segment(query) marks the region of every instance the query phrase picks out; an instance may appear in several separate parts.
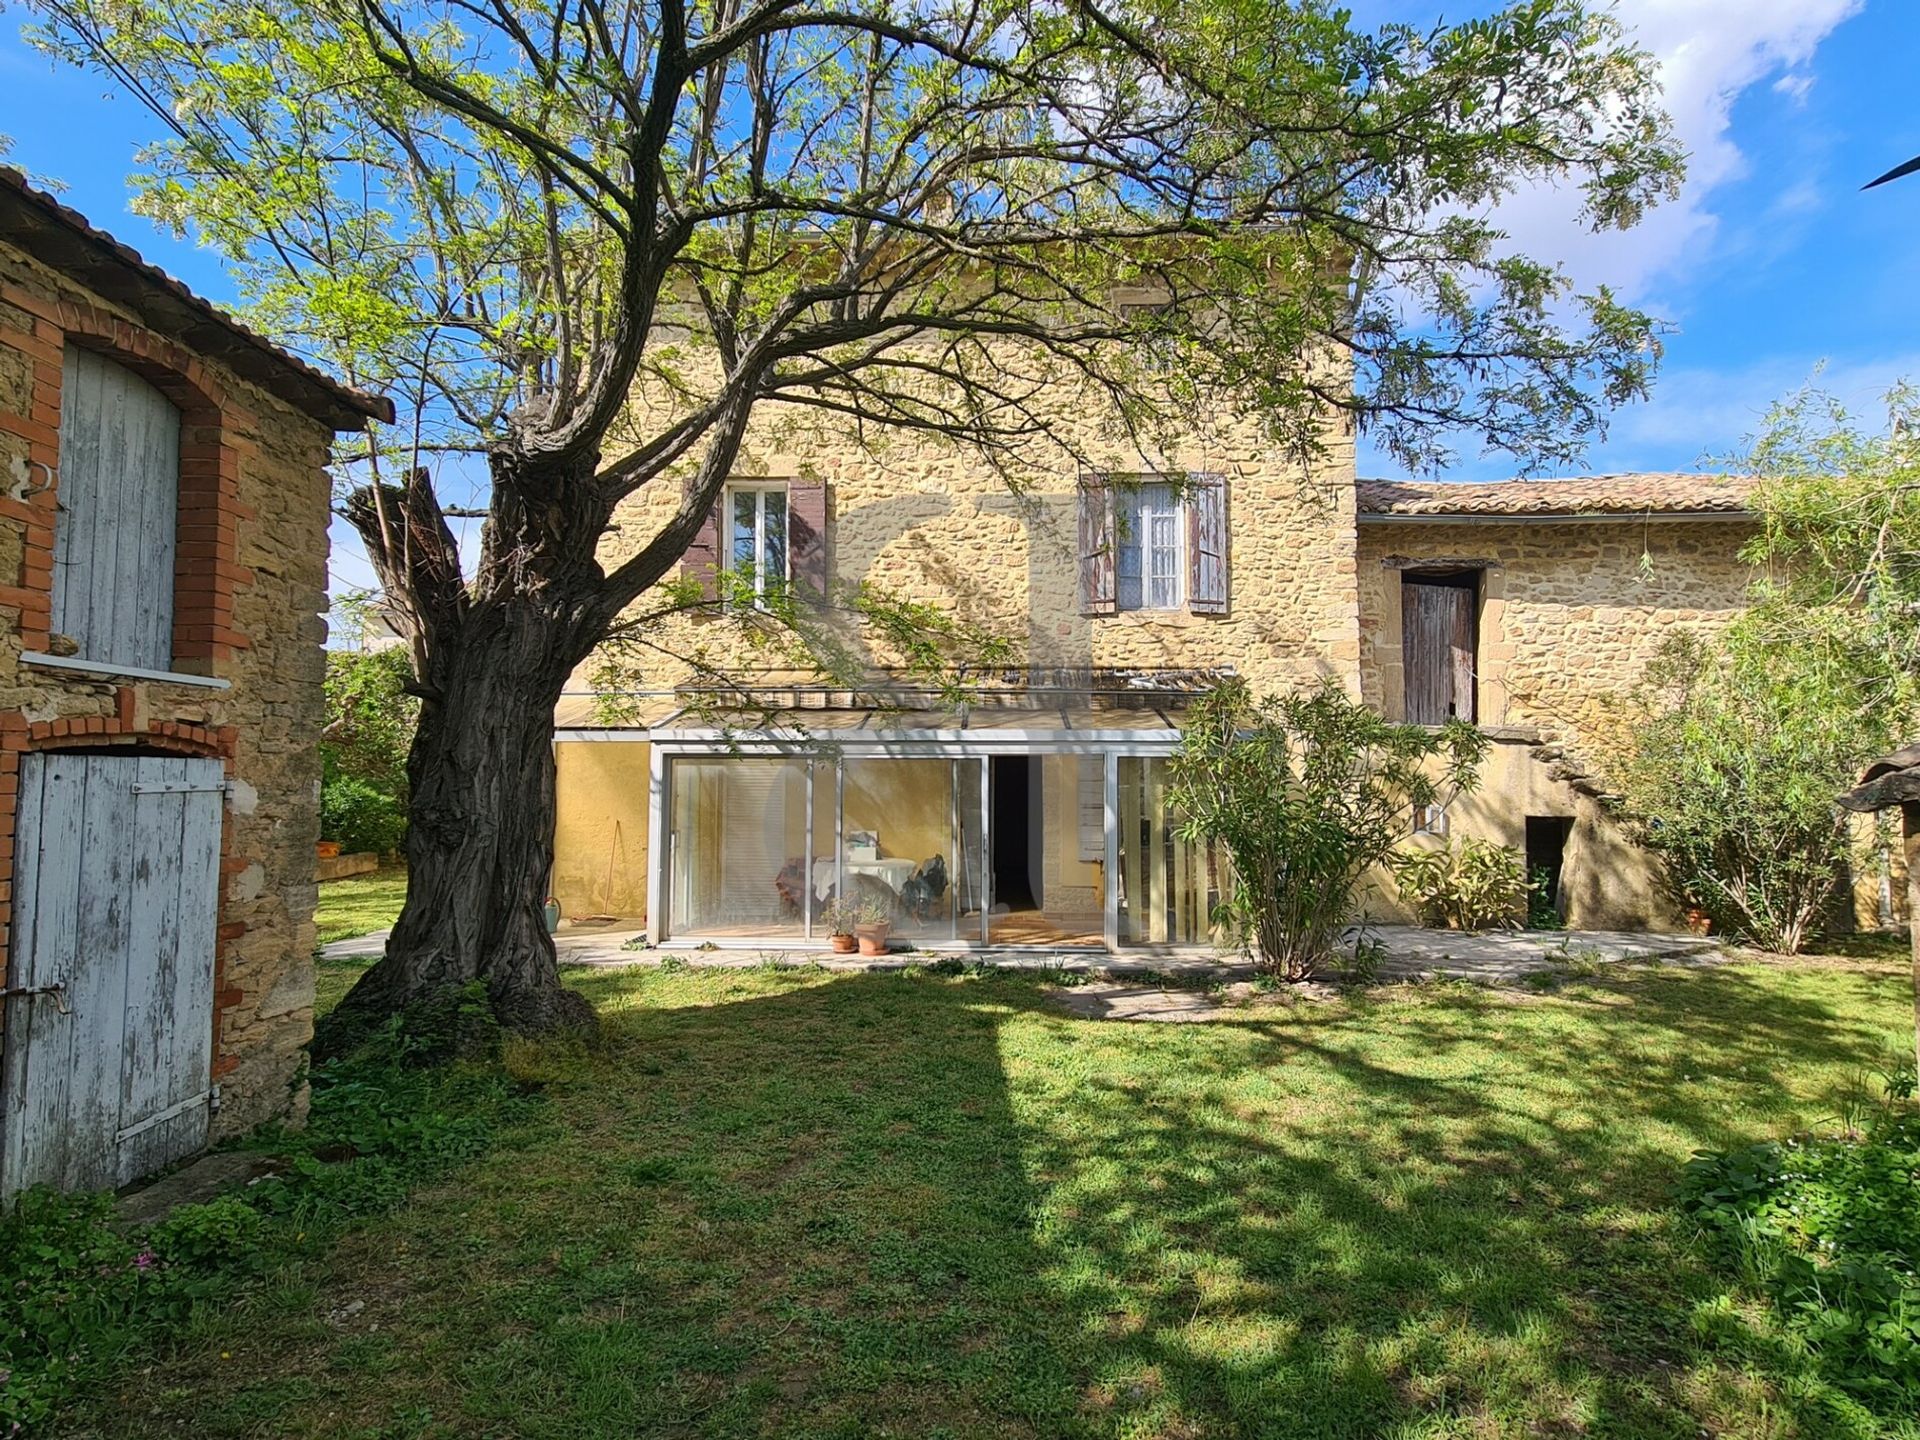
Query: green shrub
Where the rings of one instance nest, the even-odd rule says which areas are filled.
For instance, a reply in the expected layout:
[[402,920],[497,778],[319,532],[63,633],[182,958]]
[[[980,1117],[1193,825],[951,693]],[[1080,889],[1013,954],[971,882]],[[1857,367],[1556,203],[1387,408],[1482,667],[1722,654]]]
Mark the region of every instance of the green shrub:
[[[406,689],[412,680],[411,654],[405,645],[375,650],[328,650],[324,686],[326,721],[321,748],[325,776],[357,779],[384,793],[403,797],[407,792],[407,760],[418,721],[420,701]],[[349,597],[340,597],[335,623],[359,629],[365,622],[366,605]]]
[[1248,939],[1261,970],[1287,980],[1307,979],[1334,952],[1364,872],[1384,859],[1407,830],[1413,808],[1435,805],[1471,787],[1488,742],[1473,727],[1457,721],[1439,729],[1390,723],[1331,684],[1304,693],[1257,699],[1243,680],[1226,681],[1191,708],[1171,770],[1170,798],[1183,839],[1221,843],[1231,860],[1233,883],[1215,918]]
[[1387,865],[1402,896],[1418,907],[1427,923],[1467,931],[1514,925],[1527,888],[1522,858],[1514,849],[1471,837],[1456,843],[1398,851],[1387,858]]
[[1684,634],[1669,641],[1645,675],[1626,753],[1612,778],[1637,839],[1660,856],[1676,897],[1711,916],[1716,931],[1782,954],[1799,953],[1839,888],[1852,843],[1848,817],[1834,798],[1854,782],[1863,763],[1889,746],[1894,736],[1887,713],[1863,704],[1850,654],[1812,631],[1817,617],[1792,618],[1756,609],[1714,640]]
[[1804,1339],[1834,1383],[1880,1409],[1909,1414],[1920,1404],[1920,1115],[1889,1113],[1863,1135],[1759,1144],[1720,1154],[1698,1153],[1686,1168],[1682,1199],[1720,1255],[1748,1282],[1768,1293],[1783,1324]]
[[0,1383],[0,1424],[27,1431],[50,1417],[62,1397],[95,1362],[121,1351],[137,1332],[143,1291],[153,1288],[153,1255],[107,1227],[112,1195],[64,1196],[41,1190],[22,1192],[11,1212],[0,1221],[0,1353],[6,1376]]
[[337,841],[346,852],[392,853],[400,848],[406,833],[406,812],[398,799],[364,781],[345,776],[334,776],[323,782],[321,800],[321,835],[326,839]]

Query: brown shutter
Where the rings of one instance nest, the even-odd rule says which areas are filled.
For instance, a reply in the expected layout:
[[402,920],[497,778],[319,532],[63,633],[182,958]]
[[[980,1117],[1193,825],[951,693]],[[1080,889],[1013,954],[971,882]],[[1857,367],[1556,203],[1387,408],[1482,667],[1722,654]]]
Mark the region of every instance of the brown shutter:
[[1437,725],[1454,718],[1477,722],[1477,578],[1473,576],[1402,576],[1403,613],[1402,660],[1406,720],[1410,723]]
[[726,499],[724,490],[684,553],[682,563],[683,574],[699,583],[703,600],[718,600],[719,547],[721,530],[721,507]]
[[795,479],[789,483],[788,547],[790,579],[797,594],[825,597],[828,587],[827,512],[827,486],[823,479]]
[[1202,473],[1191,477],[1188,503],[1188,607],[1195,614],[1223,615],[1227,612],[1229,595],[1228,572],[1229,539],[1228,522],[1228,491],[1224,475]]
[[1470,578],[1468,585],[1452,590],[1452,604],[1449,618],[1451,630],[1449,638],[1452,717],[1471,723],[1477,723],[1477,587]]
[[1078,538],[1081,608],[1084,615],[1111,615],[1117,610],[1117,575],[1114,536],[1114,514],[1110,487],[1104,475],[1082,475],[1078,492]]

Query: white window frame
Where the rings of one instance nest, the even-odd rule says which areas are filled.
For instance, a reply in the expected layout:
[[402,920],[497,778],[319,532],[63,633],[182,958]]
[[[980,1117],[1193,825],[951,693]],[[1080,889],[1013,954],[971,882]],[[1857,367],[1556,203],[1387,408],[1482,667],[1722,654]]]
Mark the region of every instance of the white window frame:
[[[777,495],[789,516],[791,504],[790,489],[787,481],[731,481],[724,488],[723,513],[725,522],[724,569],[731,574],[737,566],[734,544],[734,504],[736,495],[751,494],[755,495],[754,550],[752,565],[752,588],[756,606],[763,602],[766,591],[767,574],[766,551],[768,497]],[[791,582],[792,552],[791,526],[789,521],[783,574],[779,577],[782,582]]]
[[[1170,480],[1156,480],[1114,486],[1115,524],[1115,608],[1117,612],[1142,611],[1165,613],[1181,610],[1186,604],[1188,581],[1186,570],[1188,543],[1189,508],[1186,498]],[[1163,604],[1153,598],[1152,552],[1148,540],[1152,519],[1168,516],[1174,520],[1172,583],[1172,596]],[[1130,549],[1139,556],[1138,599],[1130,604],[1126,595],[1127,577],[1124,559]],[[1166,492],[1166,507],[1149,509],[1144,502],[1148,490]]]

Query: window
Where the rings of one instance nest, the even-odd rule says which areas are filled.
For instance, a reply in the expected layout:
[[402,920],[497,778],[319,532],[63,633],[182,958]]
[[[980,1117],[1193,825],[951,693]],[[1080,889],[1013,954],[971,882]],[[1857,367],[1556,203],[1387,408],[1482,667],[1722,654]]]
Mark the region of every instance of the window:
[[735,484],[728,487],[726,507],[729,529],[727,569],[750,578],[752,594],[757,598],[766,596],[771,586],[784,585],[789,578],[788,493],[785,484]]
[[1447,810],[1441,805],[1424,805],[1414,807],[1412,814],[1412,833],[1418,835],[1424,834],[1445,837],[1449,832],[1449,822]]
[[1118,577],[1117,605],[1120,610],[1175,610],[1183,604],[1183,557],[1185,549],[1185,506],[1169,484],[1155,483],[1121,489],[1115,494],[1116,546]]

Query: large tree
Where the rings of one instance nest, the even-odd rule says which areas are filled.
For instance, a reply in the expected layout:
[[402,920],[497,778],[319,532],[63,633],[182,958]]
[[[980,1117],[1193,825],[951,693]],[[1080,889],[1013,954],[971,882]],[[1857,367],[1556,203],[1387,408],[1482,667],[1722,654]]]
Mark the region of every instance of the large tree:
[[[1529,0],[1469,25],[1363,33],[1321,0],[40,0],[42,44],[110,75],[165,122],[135,187],[144,211],[197,233],[232,259],[259,325],[411,409],[367,451],[341,455],[344,506],[411,634],[422,713],[411,761],[410,894],[387,950],[345,1007],[368,1014],[480,977],[506,1023],[530,1029],[579,1018],[540,918],[553,808],[552,709],[570,673],[673,567],[711,509],[757,408],[793,406],[950,436],[1013,468],[1065,437],[1045,397],[1067,382],[1104,399],[1120,427],[1149,432],[1208,405],[1262,416],[1277,444],[1311,452],[1331,417],[1367,424],[1407,463],[1433,465],[1461,433],[1531,464],[1576,456],[1610,405],[1643,391],[1657,352],[1654,324],[1603,293],[1576,297],[1553,268],[1505,252],[1487,211],[1520,184],[1579,186],[1594,227],[1627,227],[1675,186],[1681,167],[1643,54],[1580,0]],[[660,524],[604,566],[599,550],[617,506],[667,490]],[[481,540],[463,567],[448,495],[484,466]],[[636,413],[636,386],[676,402]]]

